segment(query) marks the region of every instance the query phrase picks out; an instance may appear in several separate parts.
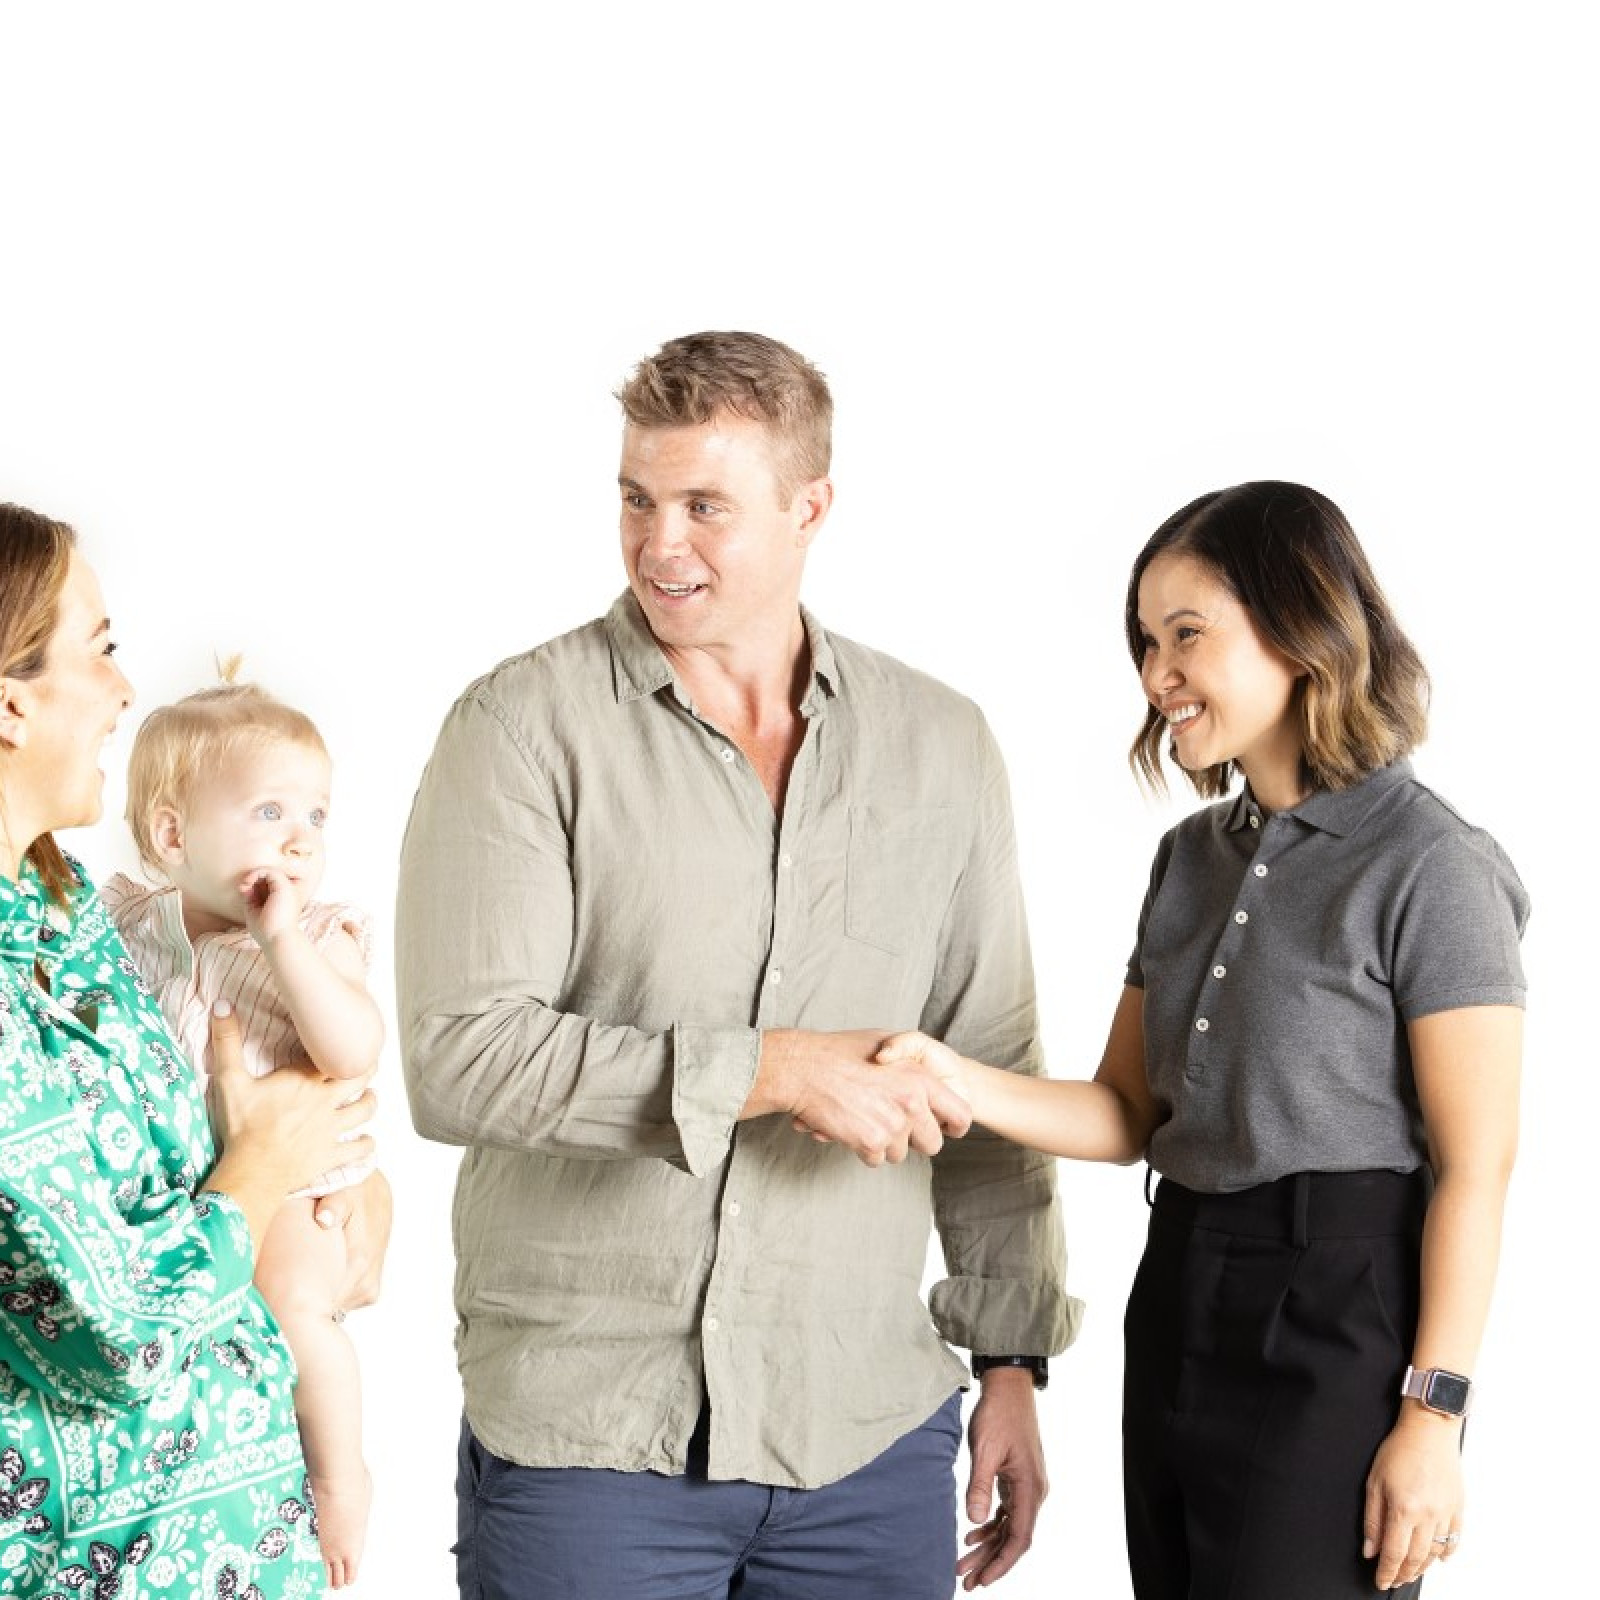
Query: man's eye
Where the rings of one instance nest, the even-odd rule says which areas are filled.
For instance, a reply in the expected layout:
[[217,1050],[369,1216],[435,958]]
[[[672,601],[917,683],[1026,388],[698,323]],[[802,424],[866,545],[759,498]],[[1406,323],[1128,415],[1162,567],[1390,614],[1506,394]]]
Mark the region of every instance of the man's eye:
[[712,503],[704,501],[691,502],[690,509],[693,514],[700,516],[714,515],[716,508]]

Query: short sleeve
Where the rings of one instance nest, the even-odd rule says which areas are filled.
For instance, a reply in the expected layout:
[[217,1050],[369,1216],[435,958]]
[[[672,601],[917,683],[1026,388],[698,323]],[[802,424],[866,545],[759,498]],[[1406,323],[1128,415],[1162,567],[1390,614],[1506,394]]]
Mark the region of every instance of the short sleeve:
[[357,944],[364,966],[370,969],[372,958],[372,920],[370,914],[355,906],[345,903],[318,903],[307,908],[303,924],[307,935],[314,947],[320,950],[340,931],[347,933]]
[[1152,865],[1149,884],[1139,915],[1136,943],[1127,963],[1125,981],[1128,986],[1142,989],[1146,987],[1143,962],[1145,939],[1153,907],[1172,857],[1176,832],[1172,831],[1163,837]]
[[1412,875],[1396,926],[1392,979],[1396,1008],[1407,1023],[1437,1012],[1472,1006],[1525,1004],[1526,986],[1519,945],[1530,911],[1530,899],[1512,864],[1497,843],[1481,830],[1463,829],[1440,838],[1424,853]]

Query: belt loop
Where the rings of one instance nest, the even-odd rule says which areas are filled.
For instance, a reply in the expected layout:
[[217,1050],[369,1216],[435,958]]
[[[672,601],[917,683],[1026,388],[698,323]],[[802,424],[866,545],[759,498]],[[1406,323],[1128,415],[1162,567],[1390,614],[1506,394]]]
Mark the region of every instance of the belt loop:
[[1302,1171],[1294,1175],[1292,1198],[1293,1211],[1292,1242],[1296,1248],[1305,1248],[1309,1241],[1308,1223],[1311,1177],[1311,1172]]
[[1155,1176],[1153,1168],[1147,1162],[1144,1180],[1144,1196],[1147,1207],[1153,1209],[1154,1201],[1152,1190],[1152,1181]]

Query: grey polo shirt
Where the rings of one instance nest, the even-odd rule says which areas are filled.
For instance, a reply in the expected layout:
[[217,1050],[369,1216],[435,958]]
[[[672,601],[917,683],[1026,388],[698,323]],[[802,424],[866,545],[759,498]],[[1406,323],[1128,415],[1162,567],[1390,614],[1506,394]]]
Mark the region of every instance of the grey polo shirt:
[[1247,791],[1190,816],[1164,836],[1157,853],[1126,980],[1142,990],[1147,1074],[1163,1119],[1152,1138],[1148,1158],[1158,1172],[1200,1192],[1229,1192],[1301,1171],[1413,1170],[1428,1159],[1405,1024],[1431,1013],[1477,1005],[1523,1005],[1526,990],[1518,950],[1530,903],[1512,865],[1493,839],[1414,778],[1408,761],[1400,761],[1344,791],[1318,791],[1293,809],[1266,817]]

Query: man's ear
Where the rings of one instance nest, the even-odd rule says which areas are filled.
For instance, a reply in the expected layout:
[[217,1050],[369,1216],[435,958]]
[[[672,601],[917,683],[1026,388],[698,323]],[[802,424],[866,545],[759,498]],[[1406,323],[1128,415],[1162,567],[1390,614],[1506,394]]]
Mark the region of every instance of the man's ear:
[[31,705],[30,687],[26,680],[11,678],[0,678],[0,747],[19,751],[27,742],[27,720]]
[[829,478],[823,477],[802,484],[796,494],[794,505],[799,514],[796,530],[796,544],[807,548],[821,528],[831,507],[833,496],[833,486]]
[[154,808],[148,823],[149,842],[158,860],[167,866],[183,863],[185,856],[184,825],[181,815],[174,806],[163,804]]

